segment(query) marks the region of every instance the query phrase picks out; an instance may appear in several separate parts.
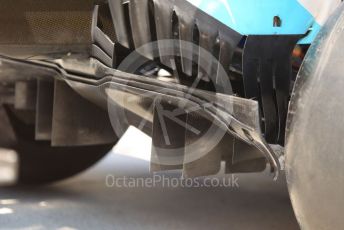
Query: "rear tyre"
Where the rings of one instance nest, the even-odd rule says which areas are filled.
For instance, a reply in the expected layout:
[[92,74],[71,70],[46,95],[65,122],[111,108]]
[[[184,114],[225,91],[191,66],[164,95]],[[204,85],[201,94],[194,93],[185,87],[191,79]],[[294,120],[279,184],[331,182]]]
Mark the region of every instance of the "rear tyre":
[[52,147],[49,143],[34,141],[26,141],[22,140],[16,148],[19,155],[20,165],[18,184],[42,184],[54,182],[60,180],[62,180],[75,175],[89,168],[108,153],[114,145],[104,145],[84,147]]
[[83,171],[91,166],[99,160],[109,152],[115,143],[105,144],[107,145],[89,146],[65,147],[52,147],[49,141],[36,141],[34,138],[34,134],[35,128],[33,124],[28,124],[17,118],[12,109],[5,107],[5,109],[1,109],[1,131],[2,131],[0,143],[1,147],[11,148],[17,152],[19,160],[19,172],[17,182],[17,184],[36,185],[50,183],[60,180],[65,179]]
[[306,57],[297,79],[289,110],[286,152],[286,169],[287,179],[290,195],[296,216],[302,229],[342,229],[344,225],[342,214],[344,210],[344,144],[343,140],[344,128],[344,65],[344,28],[344,6],[343,4],[329,20],[310,49]]

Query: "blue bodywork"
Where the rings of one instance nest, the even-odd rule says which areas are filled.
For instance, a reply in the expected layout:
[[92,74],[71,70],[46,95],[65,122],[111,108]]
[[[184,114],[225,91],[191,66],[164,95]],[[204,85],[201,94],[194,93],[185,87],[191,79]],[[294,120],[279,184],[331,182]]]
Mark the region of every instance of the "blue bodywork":
[[[312,42],[319,31],[321,27],[315,20],[311,13],[298,2],[298,0],[186,0],[229,27],[243,35],[286,35],[305,34],[305,37],[298,42],[300,43],[307,44]],[[273,21],[276,16],[280,18],[281,22],[281,26],[279,27],[274,26]]]

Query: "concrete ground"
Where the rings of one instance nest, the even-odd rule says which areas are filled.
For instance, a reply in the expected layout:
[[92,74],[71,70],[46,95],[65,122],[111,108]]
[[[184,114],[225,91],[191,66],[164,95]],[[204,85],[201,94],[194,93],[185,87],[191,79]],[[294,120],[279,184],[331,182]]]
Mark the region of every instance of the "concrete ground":
[[[63,230],[86,229],[127,229],[131,230],[142,229],[242,229],[278,229],[282,230],[298,228],[290,203],[283,174],[278,182],[273,182],[270,175],[266,173],[243,175],[238,175],[238,187],[199,187],[189,188],[158,185],[154,187],[138,187],[134,188],[124,187],[124,182],[117,186],[113,184],[115,178],[152,178],[148,171],[149,165],[148,158],[150,142],[149,138],[139,134],[131,132],[107,157],[89,171],[73,178],[50,186],[37,188],[0,188],[0,229],[17,230],[59,229]],[[170,178],[178,178],[179,174],[174,171],[163,175]],[[226,176],[219,174],[216,178],[222,178]],[[133,158],[134,154],[140,158]]]

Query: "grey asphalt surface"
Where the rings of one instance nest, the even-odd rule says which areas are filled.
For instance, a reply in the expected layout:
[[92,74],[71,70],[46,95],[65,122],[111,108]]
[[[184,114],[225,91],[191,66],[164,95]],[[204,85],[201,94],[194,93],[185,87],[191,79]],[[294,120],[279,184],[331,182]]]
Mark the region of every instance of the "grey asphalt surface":
[[[66,230],[85,229],[126,229],[130,230],[143,229],[250,229],[258,230],[263,229],[299,229],[293,213],[283,175],[278,182],[273,182],[268,172],[256,174],[238,175],[239,188],[235,187],[230,188],[218,187],[205,188],[165,187],[161,185],[145,188],[141,187],[131,188],[115,186],[107,186],[105,178],[120,178],[124,176],[128,178],[153,178],[149,172],[149,162],[144,159],[149,151],[149,140],[138,136],[130,137],[123,141],[107,157],[87,172],[65,181],[53,185],[37,188],[0,188],[0,229],[17,230],[29,230],[52,229]],[[163,175],[170,178],[177,178],[181,175],[176,172],[170,172]],[[133,158],[131,153],[140,153],[141,159]],[[220,173],[219,178],[225,177]]]

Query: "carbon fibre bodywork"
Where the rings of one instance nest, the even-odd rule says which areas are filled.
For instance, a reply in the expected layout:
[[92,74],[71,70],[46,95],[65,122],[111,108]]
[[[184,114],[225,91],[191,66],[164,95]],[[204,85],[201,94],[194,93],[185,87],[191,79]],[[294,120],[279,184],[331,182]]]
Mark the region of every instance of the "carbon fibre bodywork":
[[[132,125],[139,127],[154,138],[152,156],[157,159],[152,166],[153,170],[183,168],[184,176],[201,176],[216,173],[222,160],[227,161],[227,172],[245,172],[260,171],[265,168],[267,159],[276,177],[280,169],[279,154],[274,151],[269,144],[284,144],[284,127],[289,93],[291,70],[291,54],[293,47],[303,35],[287,36],[252,36],[246,37],[202,11],[187,1],[180,0],[78,1],[64,0],[60,2],[24,0],[26,1],[1,5],[0,10],[2,21],[14,25],[0,34],[0,53],[2,54],[1,79],[17,92],[18,82],[25,82],[24,86],[34,83],[31,92],[37,90],[36,99],[24,108],[35,107],[36,138],[51,141],[51,145],[81,145],[95,143],[109,142],[114,135],[103,126],[114,126],[111,115],[125,127]],[[109,110],[109,101],[124,110],[124,114],[110,114],[111,123],[104,118],[98,128],[90,122],[97,113],[83,114],[85,120],[69,122],[67,116],[76,116],[77,110],[65,114],[59,95],[70,92],[56,82],[43,82],[44,77],[52,78],[65,81],[77,92],[95,104]],[[188,147],[190,143],[196,142],[200,140],[185,128],[179,129],[167,122],[173,134],[168,147],[158,137],[164,137],[162,125],[157,114],[157,107],[153,99],[159,96],[162,106],[171,112],[180,108],[186,115],[177,118],[188,126],[192,124],[201,133],[206,133],[207,128],[214,126],[222,132],[221,137],[204,139],[199,151],[204,155],[193,163],[185,157],[195,150]],[[162,160],[171,146],[179,150],[175,153],[178,158],[172,167]],[[170,73],[168,81],[146,73],[155,69],[162,69]],[[13,93],[14,100],[10,95],[8,101],[15,100],[20,94],[24,98],[30,94]],[[136,71],[147,63],[153,68],[141,72]],[[123,67],[123,63],[133,55],[132,64]],[[121,104],[121,100],[132,96],[134,101]],[[81,134],[92,132],[93,136],[87,137]],[[144,120],[146,125],[141,125],[140,120]],[[86,132],[77,132],[78,128]],[[54,90],[53,94],[46,89]],[[107,130],[100,133],[99,129]],[[193,111],[195,105],[198,109]]]
[[[242,161],[249,160],[260,159],[262,155],[267,159],[276,178],[279,172],[280,166],[278,158],[272,149],[267,143],[261,134],[259,118],[259,108],[257,102],[228,95],[215,94],[201,90],[194,89],[191,97],[186,99],[184,95],[188,92],[188,88],[180,85],[157,81],[112,69],[105,66],[96,60],[84,59],[84,61],[78,61],[80,65],[78,69],[90,69],[91,63],[93,67],[97,66],[92,75],[88,72],[77,72],[63,67],[70,65],[68,58],[56,63],[37,61],[27,61],[17,60],[1,57],[2,71],[1,77],[9,83],[8,73],[16,75],[24,70],[26,73],[15,79],[15,81],[26,80],[34,75],[34,78],[54,78],[65,81],[73,87],[80,94],[104,109],[108,109],[107,104],[109,101],[124,108],[125,113],[129,113],[128,119],[120,121],[126,126],[132,125],[137,127],[139,119],[147,119],[147,116],[136,108],[141,108],[153,116],[154,112],[149,105],[153,103],[155,95],[165,92],[162,96],[161,100],[177,108],[179,103],[183,101],[188,105],[184,108],[186,113],[195,112],[201,121],[204,120],[214,123],[222,135],[218,141],[210,139],[206,140],[202,139],[206,144],[212,144],[212,140],[216,142],[213,146],[221,142],[222,136],[224,143],[228,143],[233,136],[247,145],[258,149],[263,155],[258,154],[253,151],[253,155]],[[151,136],[154,131],[154,120],[148,119],[143,130]],[[212,153],[213,148],[204,154],[234,155],[231,149],[226,148]],[[139,97],[138,101],[130,101],[126,104],[121,104],[121,101],[132,95]],[[261,161],[257,166],[257,162],[252,167],[261,170],[265,168],[265,161]],[[236,157],[228,157],[228,165],[238,163],[232,161]],[[142,90],[149,94],[149,97],[142,97]],[[63,131],[65,137],[69,139],[70,132]],[[74,58],[71,59],[73,66],[78,65]],[[51,142],[57,144],[53,134]],[[120,99],[118,92],[125,93]],[[191,110],[196,106],[198,109],[195,111]],[[165,161],[160,165],[167,165]],[[77,60],[82,60],[79,56]],[[120,118],[120,114],[115,113]],[[237,168],[240,171],[245,170]],[[144,104],[141,100],[145,100]]]

